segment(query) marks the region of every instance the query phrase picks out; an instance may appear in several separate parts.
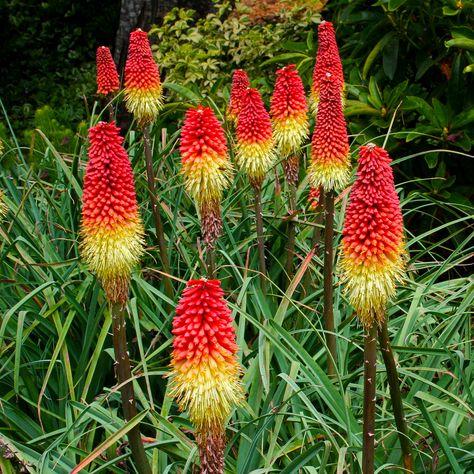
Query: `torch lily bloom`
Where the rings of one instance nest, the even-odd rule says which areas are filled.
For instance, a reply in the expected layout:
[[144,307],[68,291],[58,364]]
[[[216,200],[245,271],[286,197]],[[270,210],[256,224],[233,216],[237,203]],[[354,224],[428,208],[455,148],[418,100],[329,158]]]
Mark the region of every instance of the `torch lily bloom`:
[[321,92],[315,128],[312,139],[311,163],[308,171],[310,186],[315,187],[323,187],[325,191],[336,190],[343,188],[349,180],[350,170],[349,145],[345,119],[343,114],[338,81],[329,72],[321,82]]
[[240,380],[241,370],[236,357],[238,348],[230,310],[224,298],[220,281],[202,279],[189,281],[178,304],[172,330],[174,337],[170,377],[171,381],[170,395],[176,399],[180,411],[188,410],[190,419],[195,428],[201,455],[201,472],[218,473],[223,471],[224,425],[234,407],[243,401],[244,394]]
[[154,121],[159,112],[163,106],[162,85],[158,68],[153,58],[151,49],[148,38],[147,33],[138,28],[130,34],[130,38],[127,61],[125,67],[125,84],[124,95],[127,108],[134,116],[141,127],[145,126]]
[[316,117],[321,89],[321,81],[323,81],[327,73],[330,73],[334,80],[338,84],[340,97],[343,98],[344,86],[344,79],[342,66],[335,35],[335,31],[331,22],[323,21],[318,28],[318,48],[315,67],[313,73],[311,93],[311,108]]
[[120,84],[118,73],[109,48],[104,46],[97,47],[96,59],[97,77],[96,75],[97,85],[97,94],[107,95],[115,92],[119,90]]
[[320,194],[320,188],[317,188],[311,187],[310,190],[308,197],[308,201],[309,209],[312,210],[318,209],[317,208],[319,204]]
[[258,91],[252,88],[248,88],[242,95],[242,106],[241,111],[238,117],[237,132],[237,150],[235,158],[238,165],[249,177],[251,183],[256,189],[260,188],[266,174],[273,165],[275,161],[274,142],[272,134],[271,120]]
[[404,273],[405,263],[403,222],[399,199],[395,189],[391,160],[387,152],[382,148],[370,144],[361,147],[356,181],[352,188],[344,224],[340,268],[342,275],[342,281],[346,284],[345,290],[363,325],[367,330],[376,322],[383,321],[386,304],[395,292],[395,283],[401,280]]
[[309,127],[307,115],[307,107],[304,87],[295,65],[291,64],[277,71],[277,78],[271,102],[270,114],[272,118],[273,128],[273,135],[277,149],[283,157],[288,157],[289,155],[299,153],[301,145],[308,136],[309,131]]
[[231,184],[232,170],[228,155],[228,150],[223,129],[211,108],[199,105],[196,109],[192,108],[188,109],[182,129],[180,150],[181,154],[182,170],[185,180],[185,188],[192,196],[200,213],[202,226],[203,236],[205,243],[211,246],[220,234],[222,228],[220,204],[224,190]]
[[89,159],[84,180],[81,237],[82,235],[81,252],[83,258],[102,283],[108,300],[112,303],[126,304],[129,282],[132,269],[138,262],[143,252],[143,227],[138,212],[132,169],[128,156],[122,145],[123,139],[119,134],[119,128],[113,123],[100,122],[89,130]]
[[230,99],[227,111],[227,119],[235,124],[241,109],[242,99],[242,95],[247,89],[251,85],[247,74],[243,69],[237,69],[233,74]]

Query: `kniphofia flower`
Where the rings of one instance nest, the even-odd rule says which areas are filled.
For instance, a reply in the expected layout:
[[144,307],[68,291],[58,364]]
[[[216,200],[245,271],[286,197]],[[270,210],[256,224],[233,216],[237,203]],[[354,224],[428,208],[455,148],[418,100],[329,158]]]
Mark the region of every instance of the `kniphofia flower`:
[[313,71],[311,94],[311,105],[314,115],[316,115],[320,96],[321,87],[321,83],[325,78],[327,73],[330,73],[334,80],[338,84],[340,97],[343,98],[344,86],[344,81],[343,70],[336,40],[335,32],[332,23],[327,21],[322,21],[318,28],[318,48],[315,67]]
[[189,280],[177,307],[172,332],[174,336],[170,376],[172,381],[170,395],[175,398],[181,411],[188,411],[189,417],[195,428],[201,455],[201,472],[218,473],[223,472],[224,426],[233,408],[243,400],[243,390],[240,380],[241,370],[236,357],[238,349],[230,310],[223,296],[223,291],[219,280],[202,280]]
[[369,328],[376,321],[382,321],[387,303],[394,294],[396,282],[402,279],[405,267],[403,222],[399,199],[395,189],[393,173],[387,151],[372,144],[361,147],[356,181],[352,188],[344,224],[340,268],[346,292],[350,302],[357,312],[364,327]]
[[125,67],[125,84],[124,95],[127,108],[134,116],[138,122],[140,126],[144,126],[154,121],[163,105],[162,86],[158,67],[153,58],[151,49],[147,34],[139,28],[130,34],[128,55]]
[[338,80],[328,72],[321,82],[321,91],[316,123],[312,139],[311,162],[308,172],[310,185],[314,187],[323,187],[325,191],[338,190],[344,187],[349,180],[350,174],[349,144],[345,119],[343,113]]
[[317,188],[311,187],[310,190],[308,197],[308,201],[309,209],[311,210],[315,210],[319,206],[320,194],[320,188]]
[[96,77],[97,81],[97,94],[107,95],[115,92],[119,90],[120,84],[118,73],[109,48],[105,46],[101,46],[97,48],[96,59],[96,63],[97,73]]
[[232,122],[236,123],[239,114],[241,109],[242,95],[247,89],[251,85],[247,73],[241,69],[237,69],[233,74],[230,99],[227,111],[227,119]]
[[138,263],[143,251],[143,228],[138,212],[132,169],[128,156],[122,145],[123,139],[119,134],[119,128],[113,123],[100,122],[89,130],[89,159],[84,181],[81,236],[82,234],[81,253],[83,258],[102,283],[109,302],[123,304],[127,301],[129,281],[132,269]]
[[182,170],[185,180],[185,188],[193,198],[200,213],[202,226],[203,238],[206,243],[211,246],[220,234],[222,228],[220,204],[224,190],[230,185],[232,174],[231,164],[228,158],[228,150],[223,129],[211,108],[199,105],[196,109],[192,108],[188,109],[182,129],[180,150],[181,154]]
[[288,157],[289,155],[299,153],[301,146],[308,135],[309,127],[307,113],[307,106],[304,87],[295,65],[291,64],[277,71],[277,78],[271,102],[270,114],[272,119],[273,127],[273,135],[277,149],[282,157]]
[[248,175],[251,183],[255,188],[260,188],[266,174],[273,165],[275,161],[274,142],[272,134],[272,129],[270,117],[266,109],[259,93],[256,89],[250,88],[242,94],[242,107],[238,118],[237,131],[237,151],[235,157],[236,162],[241,169]]

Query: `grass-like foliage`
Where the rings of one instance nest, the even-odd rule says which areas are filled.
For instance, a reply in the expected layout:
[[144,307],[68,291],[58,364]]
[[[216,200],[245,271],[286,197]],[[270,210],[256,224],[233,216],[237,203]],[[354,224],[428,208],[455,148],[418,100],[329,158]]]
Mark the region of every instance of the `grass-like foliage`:
[[[167,127],[166,112],[152,130],[153,162],[175,298],[166,296],[147,188],[143,145],[137,133],[129,132],[125,141],[136,176],[138,197],[148,245],[143,263],[132,277],[127,329],[139,415],[129,423],[123,421],[115,376],[110,314],[101,286],[79,258],[78,245],[82,182],[87,158],[87,142],[79,136],[74,153],[60,155],[43,134],[35,155],[37,166],[31,168],[27,160],[30,151],[13,144],[0,159],[15,163],[0,179],[9,211],[0,228],[0,455],[1,472],[69,473],[80,461],[94,459],[80,472],[101,473],[134,472],[124,436],[139,422],[154,473],[191,473],[199,460],[190,422],[167,394],[167,380],[162,377],[169,370],[173,309],[187,279],[205,276],[205,246],[200,244],[200,227],[193,202],[183,189],[177,147],[178,133],[162,134]],[[223,201],[223,234],[216,246],[216,271],[234,314],[246,399],[227,424],[226,474],[360,472],[362,457],[363,332],[336,279],[334,299],[337,345],[336,378],[326,375],[327,350],[322,323],[322,250],[311,245],[316,219],[307,204],[308,187],[304,179],[298,187],[295,249],[296,273],[288,285],[285,271],[288,218],[288,196],[280,164],[262,185],[263,224],[267,249],[267,293],[261,291],[251,187],[243,174],[237,174]],[[474,287],[471,270],[474,248],[473,207],[441,201],[421,192],[405,193],[407,183],[397,183],[405,222],[409,257],[407,278],[388,310],[390,334],[398,364],[415,472],[464,473],[474,469],[472,316]],[[400,472],[401,456],[384,367],[379,351],[377,360],[376,465],[378,472]],[[348,194],[347,188],[336,198],[334,247],[336,256]],[[423,160],[422,153],[393,160],[397,162]],[[310,272],[310,288],[305,294],[302,283]]]

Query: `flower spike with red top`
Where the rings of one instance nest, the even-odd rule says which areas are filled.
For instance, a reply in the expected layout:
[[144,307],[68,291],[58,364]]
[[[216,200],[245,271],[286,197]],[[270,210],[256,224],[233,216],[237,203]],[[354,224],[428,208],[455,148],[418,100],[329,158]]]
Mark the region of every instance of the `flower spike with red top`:
[[281,69],[276,72],[277,78],[271,102],[270,114],[272,118],[273,128],[273,134],[278,151],[284,157],[288,157],[289,155],[299,153],[301,145],[308,136],[309,128],[307,113],[307,106],[304,88],[302,81],[294,64],[291,64]]
[[120,86],[119,78],[115,63],[112,57],[110,49],[104,45],[97,48],[96,58],[97,76],[96,75],[97,83],[97,93],[103,95],[107,95],[118,91]]
[[81,235],[82,235],[81,252],[83,258],[102,283],[108,300],[112,303],[119,303],[124,305],[128,297],[128,289],[131,272],[143,252],[143,228],[137,206],[132,168],[126,152],[122,145],[123,139],[119,134],[119,128],[113,123],[100,122],[89,130],[89,159],[84,180]]
[[174,336],[171,366],[171,396],[176,398],[180,411],[188,411],[190,419],[195,427],[201,458],[201,472],[222,473],[224,464],[223,453],[225,438],[225,423],[234,407],[242,402],[244,395],[240,380],[241,370],[236,357],[238,348],[230,310],[224,298],[220,280],[189,280],[177,307],[172,332]]
[[310,186],[315,187],[322,186],[325,191],[338,190],[346,185],[350,176],[349,144],[345,119],[343,114],[338,81],[328,72],[321,82],[321,92],[315,128],[312,139],[311,163],[308,171]]
[[343,70],[336,40],[335,32],[332,23],[327,21],[322,21],[318,28],[318,48],[315,67],[313,73],[311,93],[311,108],[316,117],[321,90],[321,83],[324,79],[327,73],[330,73],[334,80],[338,85],[341,100],[343,99],[344,87],[344,81]]
[[230,185],[232,170],[228,155],[228,150],[223,129],[211,108],[199,105],[196,109],[192,108],[188,109],[182,129],[180,150],[181,154],[182,170],[185,180],[185,188],[192,196],[200,213],[204,242],[212,247],[221,232],[222,226],[221,219],[220,204],[224,190]]
[[342,277],[349,300],[357,312],[364,327],[368,329],[376,322],[383,321],[386,304],[395,292],[395,284],[402,279],[405,267],[403,222],[399,199],[395,189],[391,160],[387,151],[372,144],[361,147],[356,181],[352,188],[344,224],[342,244],[342,258],[340,262]]
[[251,184],[256,188],[260,188],[266,174],[273,165],[275,161],[274,142],[272,134],[271,120],[258,91],[252,88],[248,88],[242,95],[242,107],[238,118],[237,131],[237,150],[235,158],[238,165],[249,177]]
[[163,106],[162,86],[158,67],[153,58],[151,49],[147,34],[139,28],[130,34],[128,55],[125,67],[125,84],[124,95],[127,108],[134,116],[141,127],[145,126],[153,122]]
[[251,85],[247,74],[243,69],[237,69],[233,74],[230,99],[227,111],[227,119],[235,124],[241,109],[242,99],[242,95],[247,89]]

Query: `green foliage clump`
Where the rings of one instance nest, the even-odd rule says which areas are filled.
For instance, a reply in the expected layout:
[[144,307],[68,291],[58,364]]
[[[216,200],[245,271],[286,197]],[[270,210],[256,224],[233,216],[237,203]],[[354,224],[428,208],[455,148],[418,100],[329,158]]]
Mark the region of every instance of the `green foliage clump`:
[[266,92],[270,92],[273,85],[274,65],[264,64],[267,60],[284,51],[287,41],[302,41],[309,31],[313,31],[320,20],[319,15],[299,8],[287,10],[275,23],[252,23],[247,15],[237,16],[231,13],[228,6],[222,4],[216,13],[209,14],[206,18],[196,20],[195,11],[175,8],[166,15],[161,26],[152,28],[150,32],[151,40],[157,43],[154,47],[156,59],[168,82],[189,88],[194,92],[203,96],[211,94],[213,99],[222,98],[222,87],[229,84],[232,72],[238,68],[245,68],[248,73]]

